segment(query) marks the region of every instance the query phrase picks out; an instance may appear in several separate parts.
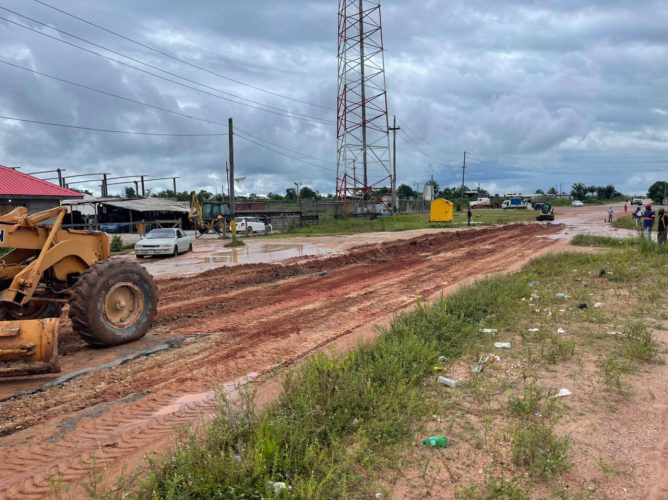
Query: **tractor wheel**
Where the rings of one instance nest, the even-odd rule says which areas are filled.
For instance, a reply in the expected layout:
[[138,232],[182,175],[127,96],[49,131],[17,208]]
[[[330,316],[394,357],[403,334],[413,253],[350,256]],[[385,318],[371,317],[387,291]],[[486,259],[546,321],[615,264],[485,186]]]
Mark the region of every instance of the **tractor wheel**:
[[29,319],[58,318],[61,314],[63,303],[34,301],[34,300],[23,306],[19,306],[14,304],[6,304],[0,305],[0,321],[15,321]]
[[69,315],[73,329],[80,337],[91,345],[99,347],[117,345],[136,340],[144,336],[150,327],[157,310],[157,289],[151,275],[141,266],[134,262],[116,258],[97,262],[82,274],[74,286],[71,294]]

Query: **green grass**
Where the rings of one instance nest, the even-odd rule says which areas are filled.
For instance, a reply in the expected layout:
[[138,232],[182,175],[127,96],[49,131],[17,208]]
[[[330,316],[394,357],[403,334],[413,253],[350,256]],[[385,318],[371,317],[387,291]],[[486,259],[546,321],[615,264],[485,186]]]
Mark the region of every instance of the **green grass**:
[[540,422],[518,426],[512,440],[512,458],[515,463],[526,467],[532,476],[542,479],[548,479],[558,475],[568,469],[572,465],[568,462],[567,455],[570,440],[566,437],[559,437],[551,425]]
[[111,240],[111,251],[114,252],[121,252],[123,249],[123,241],[120,235],[114,235]]
[[636,225],[635,221],[632,216],[628,215],[617,218],[614,220],[612,224],[615,228],[635,230],[640,230],[640,228]]
[[[456,212],[452,223],[429,223],[429,214],[401,215],[389,217],[379,217],[373,220],[356,217],[350,217],[337,219],[322,217],[318,224],[301,227],[296,226],[289,229],[284,232],[270,237],[300,236],[322,236],[371,232],[402,231],[416,229],[454,227],[461,227],[467,224],[466,212]],[[534,221],[538,213],[532,210],[504,210],[480,209],[473,211],[473,222],[484,225]]]
[[224,246],[228,248],[232,248],[241,247],[245,246],[245,242],[238,238],[235,238],[230,241],[226,243],[225,244]]
[[[455,461],[467,445],[502,464],[504,446],[508,457],[518,468],[514,482],[498,476],[498,469],[489,469],[486,484],[458,487],[459,498],[531,498],[536,482],[554,478],[570,467],[568,438],[556,432],[558,421],[565,408],[534,381],[542,370],[560,370],[579,362],[573,358],[585,356],[597,358],[606,386],[622,390],[624,376],[641,363],[658,361],[658,345],[646,325],[637,322],[646,317],[668,320],[667,301],[661,285],[668,277],[668,254],[652,246],[624,244],[613,252],[561,254],[534,260],[521,273],[485,279],[430,306],[418,305],[414,311],[398,316],[389,329],[375,340],[343,356],[316,355],[285,374],[284,392],[262,412],[254,410],[252,393],[245,394],[240,403],[222,399],[217,418],[202,435],[183,431],[174,454],[155,462],[136,494],[142,498],[253,498],[278,496],[271,492],[270,481],[283,481],[292,488],[279,496],[294,498],[368,497],[388,486],[387,478],[396,476],[391,470],[402,466],[407,449],[425,464],[437,451],[417,447],[422,436],[446,431],[454,446],[438,452]],[[435,384],[434,365],[445,365],[445,371],[458,363],[474,364],[481,354],[495,351],[521,367],[522,377],[516,381],[494,378],[494,365],[455,389],[446,389]],[[592,295],[630,288],[635,290],[625,309],[577,309],[578,302],[592,302]],[[513,350],[493,351],[492,342],[497,340],[513,340]],[[427,430],[422,426],[435,415],[442,415],[446,422]],[[567,335],[559,336],[553,332],[560,326],[567,326]],[[621,337],[606,334],[612,327],[625,333]],[[495,336],[480,332],[483,328],[497,328]],[[540,333],[525,333],[530,326],[540,326]],[[557,291],[568,294],[566,301],[555,298]],[[595,404],[597,393],[591,393],[587,404]],[[571,389],[586,391],[580,380]],[[479,419],[479,424],[466,422],[471,415]],[[441,354],[449,358],[444,364],[437,361]],[[531,477],[524,481],[522,469]]]

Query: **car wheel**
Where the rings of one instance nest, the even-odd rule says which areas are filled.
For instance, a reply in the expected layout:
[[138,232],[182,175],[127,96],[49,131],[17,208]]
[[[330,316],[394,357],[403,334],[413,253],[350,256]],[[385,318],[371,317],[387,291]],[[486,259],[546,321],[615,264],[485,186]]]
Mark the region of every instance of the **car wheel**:
[[142,255],[136,254],[136,258],[138,259],[142,259],[146,256]]
[[248,227],[246,230],[246,234],[248,235],[252,235],[253,233],[253,229],[252,227]]
[[178,248],[175,244],[172,255],[173,257],[177,257],[178,255]]

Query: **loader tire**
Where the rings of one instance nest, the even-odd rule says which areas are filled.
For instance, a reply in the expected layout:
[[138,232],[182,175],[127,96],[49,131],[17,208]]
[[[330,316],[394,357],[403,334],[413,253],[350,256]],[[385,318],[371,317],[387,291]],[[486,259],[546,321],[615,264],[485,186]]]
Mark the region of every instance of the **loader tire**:
[[33,301],[31,301],[24,306],[20,306],[12,304],[0,305],[0,321],[15,321],[32,319],[56,318],[60,317],[63,306],[61,303]]
[[119,258],[114,258],[98,262],[82,273],[72,290],[69,315],[73,329],[80,337],[92,346],[101,347],[118,345],[136,340],[144,336],[149,329],[157,310],[157,289],[152,277],[145,268],[134,262]]

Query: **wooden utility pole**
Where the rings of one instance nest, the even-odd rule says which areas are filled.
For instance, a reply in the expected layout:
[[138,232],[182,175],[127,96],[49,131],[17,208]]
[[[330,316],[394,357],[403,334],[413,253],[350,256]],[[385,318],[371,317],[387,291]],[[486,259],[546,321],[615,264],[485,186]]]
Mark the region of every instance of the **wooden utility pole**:
[[235,204],[234,181],[235,177],[234,170],[234,151],[233,128],[233,119],[229,117],[228,122],[229,159],[229,200],[231,223],[232,240],[236,240]]
[[396,114],[394,116],[393,123],[393,127],[388,129],[393,132],[393,155],[392,166],[393,170],[392,179],[392,196],[393,194],[392,203],[393,212],[395,215],[398,211],[398,204],[397,181],[396,154],[396,141],[397,131],[401,129],[397,125]]
[[464,155],[462,171],[462,177],[461,192],[460,209],[463,209],[464,201],[464,190],[465,180],[466,158],[467,154],[465,150]]

